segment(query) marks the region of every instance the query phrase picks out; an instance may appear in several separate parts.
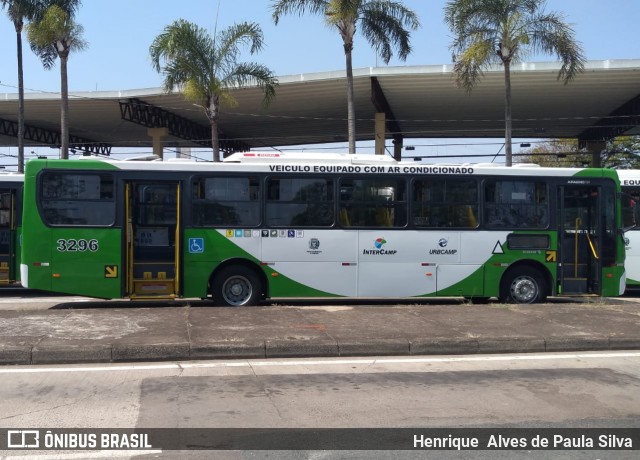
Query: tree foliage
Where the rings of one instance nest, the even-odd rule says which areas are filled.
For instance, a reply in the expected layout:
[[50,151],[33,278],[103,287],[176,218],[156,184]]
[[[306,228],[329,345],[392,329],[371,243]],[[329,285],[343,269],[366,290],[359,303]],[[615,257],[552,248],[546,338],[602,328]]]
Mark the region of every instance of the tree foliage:
[[[592,154],[585,149],[580,149],[578,141],[574,139],[554,139],[539,144],[534,147],[523,152],[523,156],[518,157],[518,163],[533,163],[541,166],[560,167],[584,167],[591,164]],[[605,147],[600,154],[600,161],[601,167],[617,169],[640,169],[640,136],[620,136],[606,142]]]
[[484,70],[494,65],[503,65],[505,77],[505,164],[510,167],[512,160],[511,77],[510,68],[512,63],[521,61],[531,53],[555,54],[562,64],[557,78],[567,83],[584,69],[585,58],[580,43],[575,40],[573,30],[570,25],[566,24],[561,14],[544,12],[545,0],[449,0],[445,7],[445,21],[455,36],[450,46],[453,54],[454,72],[459,86],[469,91],[481,80]]
[[60,59],[61,89],[61,100],[60,157],[68,160],[69,141],[68,110],[68,60],[71,53],[83,50],[87,47],[87,43],[83,38],[83,27],[75,22],[74,16],[81,3],[80,0],[45,0],[43,3],[47,8],[42,10],[27,27],[27,36],[32,49],[39,57],[45,69],[51,69],[55,64],[56,57]]
[[255,23],[243,22],[232,26],[212,36],[204,29],[181,18],[165,28],[163,32],[156,37],[149,48],[153,68],[164,76],[163,86],[167,93],[179,89],[184,97],[202,107],[211,125],[211,137],[213,153],[213,161],[220,161],[218,123],[221,106],[235,106],[236,102],[231,93],[232,89],[255,85],[262,89],[264,95],[263,106],[267,106],[275,96],[277,80],[272,71],[265,66],[254,62],[239,62],[241,50],[248,47],[252,55],[263,48],[263,34],[261,28]]
[[385,63],[389,63],[395,49],[400,59],[404,61],[411,51],[410,38],[410,31],[417,29],[420,25],[417,15],[398,1],[384,0],[273,0],[271,14],[276,25],[283,15],[308,13],[322,16],[328,26],[337,30],[342,38],[346,64],[347,88],[348,131],[349,153],[356,153],[355,135],[355,106],[353,84],[352,56],[355,34],[359,26],[364,37]]
[[18,75],[18,161],[18,173],[24,172],[24,121],[25,117],[24,110],[24,77],[22,43],[22,34],[25,22],[30,20],[40,13],[41,3],[39,0],[0,0],[0,5],[6,12],[9,18],[13,24],[16,32],[16,43]]

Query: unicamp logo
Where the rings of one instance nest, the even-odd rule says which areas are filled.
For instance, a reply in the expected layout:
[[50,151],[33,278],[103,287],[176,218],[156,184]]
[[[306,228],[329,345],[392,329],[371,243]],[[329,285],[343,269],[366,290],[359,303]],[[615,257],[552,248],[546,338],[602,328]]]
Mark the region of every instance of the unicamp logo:
[[383,249],[383,246],[388,243],[384,238],[380,237],[374,240],[373,244],[376,249],[369,250],[367,249],[363,249],[362,255],[395,255],[397,252],[397,250],[391,250]]

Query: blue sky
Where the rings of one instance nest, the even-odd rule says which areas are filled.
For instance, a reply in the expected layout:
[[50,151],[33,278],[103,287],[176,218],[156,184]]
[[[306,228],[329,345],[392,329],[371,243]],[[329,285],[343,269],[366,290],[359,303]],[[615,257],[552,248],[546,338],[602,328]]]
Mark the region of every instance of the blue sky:
[[[102,91],[161,87],[161,76],[152,69],[148,55],[148,48],[154,37],[175,19],[184,18],[212,31],[215,27],[224,28],[236,22],[255,21],[261,25],[265,38],[265,49],[249,59],[265,64],[280,75],[344,69],[344,56],[338,32],[326,27],[319,16],[284,16],[277,27],[272,22],[269,0],[85,0],[76,20],[84,26],[88,49],[72,56],[69,62],[69,91]],[[640,0],[547,0],[547,11],[563,12],[566,21],[572,24],[589,60],[640,58],[637,34],[640,18]],[[404,4],[419,15],[422,26],[411,38],[413,52],[405,62],[393,59],[389,65],[418,65],[447,64],[452,61],[449,46],[451,34],[443,22],[444,0],[405,0]],[[0,72],[0,93],[17,93],[15,31],[4,11],[0,11],[0,39],[2,44]],[[59,92],[59,67],[46,71],[26,44],[24,52],[25,70],[25,86],[28,92]],[[363,38],[357,36],[354,53],[354,68],[382,65]],[[550,61],[553,56],[530,56],[527,61]]]

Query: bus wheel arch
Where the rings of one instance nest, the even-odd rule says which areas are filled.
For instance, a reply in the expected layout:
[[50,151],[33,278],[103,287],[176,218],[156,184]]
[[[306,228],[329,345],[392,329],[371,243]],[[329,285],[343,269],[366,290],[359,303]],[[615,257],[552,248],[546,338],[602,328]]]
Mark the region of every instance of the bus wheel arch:
[[215,269],[209,279],[209,292],[216,306],[255,306],[266,297],[267,291],[267,281],[263,271],[252,262],[242,259],[232,259],[225,262]]
[[521,261],[508,267],[501,279],[499,293],[499,300],[504,303],[530,304],[544,302],[547,296],[551,294],[551,276],[547,269],[540,263],[531,261]]

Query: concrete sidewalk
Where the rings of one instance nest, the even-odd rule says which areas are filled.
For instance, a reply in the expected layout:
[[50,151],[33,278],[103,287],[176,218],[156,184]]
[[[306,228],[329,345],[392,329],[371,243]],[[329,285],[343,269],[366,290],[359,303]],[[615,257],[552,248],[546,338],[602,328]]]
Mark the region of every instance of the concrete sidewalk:
[[385,355],[422,355],[640,349],[640,302],[622,299],[594,299],[586,303],[562,300],[536,305],[507,305],[496,303],[481,305],[429,303],[389,306],[348,304],[227,308],[196,306],[170,306],[154,307],[128,303],[126,308],[113,308],[113,304],[82,304],[80,308],[39,311],[0,311],[0,364],[36,364],[258,358],[362,356]]

